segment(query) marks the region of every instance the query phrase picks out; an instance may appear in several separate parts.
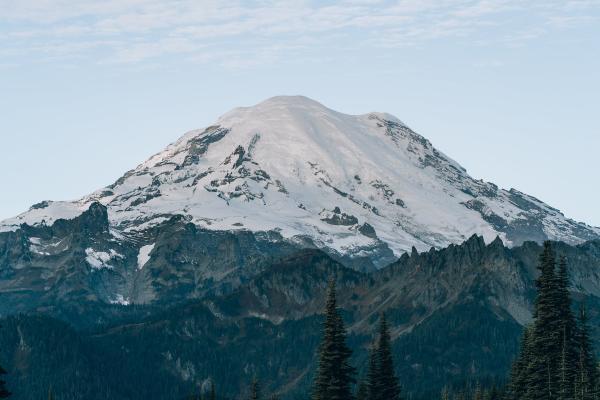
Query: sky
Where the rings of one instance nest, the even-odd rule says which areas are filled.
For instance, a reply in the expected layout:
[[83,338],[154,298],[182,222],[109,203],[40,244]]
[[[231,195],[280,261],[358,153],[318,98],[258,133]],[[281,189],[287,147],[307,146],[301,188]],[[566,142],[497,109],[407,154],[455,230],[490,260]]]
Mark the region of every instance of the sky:
[[534,195],[575,219],[600,227],[600,127],[600,0],[547,1],[487,0],[221,1],[179,0],[0,0],[0,219],[14,216],[40,200],[73,200],[109,184],[189,130],[207,126],[233,107],[251,105],[276,95],[305,95],[343,113],[356,114],[378,111],[392,113],[470,171],[471,176]]

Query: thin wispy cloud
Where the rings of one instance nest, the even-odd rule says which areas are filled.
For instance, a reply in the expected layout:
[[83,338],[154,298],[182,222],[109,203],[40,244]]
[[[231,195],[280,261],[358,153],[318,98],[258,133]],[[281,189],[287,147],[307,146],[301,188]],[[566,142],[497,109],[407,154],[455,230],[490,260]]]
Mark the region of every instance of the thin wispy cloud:
[[529,40],[556,30],[569,29],[597,21],[593,15],[600,11],[600,2],[591,0],[563,1],[550,1],[543,4],[514,0],[409,0],[399,1],[349,0],[333,2],[305,1],[205,1],[179,0],[167,1],[145,0],[3,0],[0,9],[0,56],[5,64],[41,62],[48,58],[82,58],[99,63],[140,63],[147,60],[176,55],[195,62],[213,62],[226,63],[224,54],[239,60],[246,54],[258,54],[255,61],[228,63],[232,65],[255,65],[258,61],[274,62],[292,48],[301,52],[305,41],[312,38],[324,48],[338,46],[346,40],[358,49],[368,46],[385,48],[421,45],[430,41],[457,38],[468,43],[504,43]]

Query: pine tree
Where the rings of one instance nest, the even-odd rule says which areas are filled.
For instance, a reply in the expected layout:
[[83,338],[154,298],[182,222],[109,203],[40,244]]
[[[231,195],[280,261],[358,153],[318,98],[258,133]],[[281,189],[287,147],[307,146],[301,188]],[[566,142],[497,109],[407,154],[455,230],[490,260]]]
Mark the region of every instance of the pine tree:
[[493,384],[491,388],[487,390],[484,396],[484,400],[499,400],[503,397],[495,383]]
[[441,400],[450,400],[450,391],[448,387],[446,386],[444,386],[441,393]]
[[578,362],[575,383],[575,400],[593,400],[597,399],[598,393],[598,385],[599,381],[598,376],[597,361],[594,355],[590,339],[589,328],[585,308],[582,304],[580,310],[578,332],[577,336],[578,350]]
[[524,398],[527,389],[526,385],[528,368],[531,358],[533,327],[531,326],[527,326],[524,328],[519,355],[513,364],[510,377],[510,381],[508,387],[508,399],[513,400],[519,400]]
[[251,385],[251,389],[250,396],[249,400],[259,400],[260,398],[260,389],[261,391],[259,380],[255,377],[254,377]]
[[211,383],[209,396],[209,400],[216,400],[215,386],[213,381],[211,379]]
[[372,396],[370,400],[399,400],[401,392],[399,381],[395,374],[391,344],[391,338],[387,321],[385,314],[381,314],[378,343],[377,344],[376,357],[377,363],[378,379],[377,384],[378,388],[377,392],[380,397],[374,398]]
[[11,396],[11,394],[6,387],[6,382],[2,379],[1,378],[2,376],[7,374],[6,370],[0,366],[0,398],[7,398]]
[[473,398],[475,400],[483,400],[483,393],[480,384],[478,383],[476,387],[475,392]]
[[559,387],[558,400],[572,400],[574,396],[574,386],[577,364],[577,349],[576,340],[577,328],[574,316],[572,310],[572,304],[569,291],[569,279],[566,258],[561,256],[557,276],[557,282],[558,310],[560,342],[561,347],[559,369]]
[[544,249],[540,257],[539,269],[541,274],[536,281],[537,293],[535,304],[533,333],[532,338],[532,355],[527,370],[527,393],[525,399],[530,400],[549,400],[558,398],[558,388],[560,380],[559,368],[562,348],[560,338],[560,320],[559,315],[560,309],[559,300],[558,281],[556,277],[556,262],[551,243],[547,241],[544,245]]
[[453,398],[456,400],[466,400],[467,397],[464,390],[462,390],[455,394]]
[[369,361],[367,375],[367,384],[366,382],[368,397],[366,397],[370,400],[376,400],[381,398],[380,388],[379,381],[379,366],[377,354],[377,346],[372,346],[369,352]]
[[[507,396],[509,400],[573,400],[580,352],[577,325],[571,309],[572,305],[569,290],[569,278],[566,259],[561,257],[557,272],[555,255],[550,243],[545,241],[538,268],[540,273],[536,280],[537,294],[535,302],[534,323],[524,331],[519,355],[512,367]],[[594,382],[599,381],[594,373]]]
[[201,393],[197,395],[195,394],[191,394],[191,395],[187,397],[187,399],[192,400],[203,400],[202,391],[199,392]]
[[352,352],[346,343],[346,334],[341,314],[337,305],[335,282],[333,279],[329,285],[325,314],[324,329],[324,333],[319,353],[319,361],[317,373],[314,384],[313,395],[313,400],[350,400],[353,398],[351,390],[351,386],[354,382],[355,369],[351,366],[349,362]]
[[363,379],[362,379],[359,384],[357,390],[356,396],[356,400],[369,400],[369,395],[368,386],[365,380]]

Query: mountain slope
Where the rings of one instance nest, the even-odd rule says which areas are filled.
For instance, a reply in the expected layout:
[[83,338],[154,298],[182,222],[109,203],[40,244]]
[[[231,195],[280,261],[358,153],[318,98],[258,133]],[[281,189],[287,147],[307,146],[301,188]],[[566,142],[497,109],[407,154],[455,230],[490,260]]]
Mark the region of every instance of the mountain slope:
[[317,246],[348,256],[369,255],[379,267],[414,247],[421,250],[462,242],[473,234],[482,235],[488,243],[498,235],[509,245],[517,245],[526,240],[559,240],[573,244],[600,237],[600,229],[570,220],[557,210],[534,198],[513,189],[506,191],[493,184],[475,180],[458,164],[433,147],[431,143],[391,115],[376,113],[355,116],[338,113],[310,99],[299,97],[274,97],[255,106],[235,109],[221,117],[213,126],[186,134],[179,140],[123,176],[113,184],[75,202],[44,202],[34,206],[28,212],[0,223],[0,231],[14,231],[22,224],[50,224],[59,219],[71,219],[79,215],[95,201],[107,206],[111,230],[118,240],[121,234],[140,232],[179,214],[205,230],[225,230],[275,231],[291,242],[309,240]]
[[[327,281],[336,278],[340,304],[349,333],[349,343],[354,351],[353,362],[362,377],[366,372],[368,347],[376,330],[379,313],[386,312],[392,332],[395,363],[406,397],[414,399],[436,399],[444,385],[504,380],[517,349],[523,323],[530,322],[533,303],[535,270],[542,247],[530,241],[517,248],[505,248],[499,240],[486,245],[480,237],[472,237],[467,242],[441,250],[405,255],[395,263],[372,274],[365,274],[346,268],[318,250],[303,250],[270,263],[262,272],[227,294],[209,294],[202,298],[172,307],[158,309],[144,317],[132,316],[106,326],[102,325],[76,332],[60,323],[48,323],[46,318],[24,315],[3,320],[0,332],[0,357],[10,371],[10,387],[19,388],[16,399],[36,399],[44,396],[50,382],[59,398],[78,398],[80,379],[62,379],[61,376],[87,376],[91,370],[98,381],[92,380],[89,399],[182,399],[209,380],[215,381],[220,391],[233,397],[243,393],[253,376],[260,376],[266,394],[277,392],[284,400],[305,399],[312,382],[321,332]],[[600,240],[576,246],[554,243],[557,255],[567,257],[571,272],[574,307],[584,301],[589,308],[592,325],[597,327],[600,295]],[[91,303],[82,313],[95,312]],[[65,368],[44,368],[45,365],[61,365]],[[133,307],[120,306],[121,310],[128,311]]]

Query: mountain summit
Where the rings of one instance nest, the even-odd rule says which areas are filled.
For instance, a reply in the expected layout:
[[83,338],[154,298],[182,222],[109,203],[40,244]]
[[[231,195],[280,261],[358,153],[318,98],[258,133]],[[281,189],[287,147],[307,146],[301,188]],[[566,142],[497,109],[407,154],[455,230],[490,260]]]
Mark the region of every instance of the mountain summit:
[[183,137],[120,178],[113,184],[77,201],[39,203],[23,214],[0,223],[0,232],[18,230],[22,224],[33,226],[49,226],[59,219],[77,218],[93,204],[99,203],[106,207],[110,230],[117,239],[123,235],[139,234],[177,215],[203,229],[217,231],[277,232],[285,240],[295,243],[308,241],[318,247],[346,256],[371,256],[379,266],[413,247],[422,250],[462,242],[473,234],[482,235],[488,242],[499,236],[507,245],[517,245],[526,240],[561,240],[572,244],[600,237],[600,229],[570,220],[560,212],[539,200],[513,189],[504,191],[493,184],[473,179],[460,165],[433,147],[431,143],[393,116],[383,113],[348,115],[331,110],[313,100],[300,96],[273,97],[252,107],[237,108],[220,117],[212,126],[186,133]]
[[[600,230],[565,218],[559,211],[530,196],[473,179],[465,170],[396,118],[379,112],[355,116],[337,113],[306,97],[276,97],[252,107],[234,109],[207,128],[190,132],[107,187],[73,202],[41,202],[18,217],[0,223],[0,315],[3,319],[0,340],[14,387],[25,388],[28,398],[44,397],[50,385],[66,397],[92,399],[184,398],[207,382],[214,382],[228,396],[237,395],[251,376],[261,376],[267,388],[286,398],[301,398],[310,390],[327,282],[334,278],[358,364],[366,364],[369,337],[378,314],[386,312],[394,338],[394,354],[407,398],[431,399],[456,383],[502,381],[516,352],[523,325],[530,323],[538,257],[543,248],[530,240],[555,239],[573,243],[600,237]],[[567,257],[574,299],[592,305],[600,302],[600,241],[594,240],[575,246],[555,242],[556,254]],[[420,252],[433,246],[444,249]],[[451,328],[452,335],[439,334]]]

